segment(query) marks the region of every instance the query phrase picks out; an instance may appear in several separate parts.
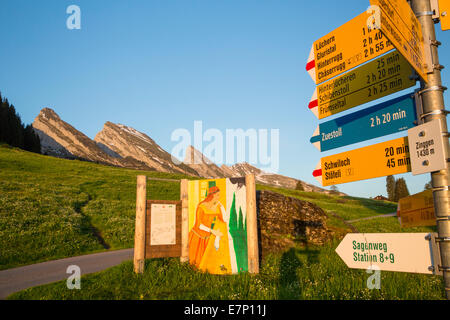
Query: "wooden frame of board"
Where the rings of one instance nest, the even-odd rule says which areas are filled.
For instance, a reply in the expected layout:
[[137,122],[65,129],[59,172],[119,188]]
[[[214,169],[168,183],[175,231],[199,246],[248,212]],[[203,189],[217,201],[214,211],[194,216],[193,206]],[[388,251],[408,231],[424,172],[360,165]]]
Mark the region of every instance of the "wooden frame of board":
[[[145,259],[154,258],[179,257],[181,256],[181,201],[152,200],[147,200],[146,216],[145,253]],[[151,223],[152,209],[152,204],[169,205],[176,205],[175,214],[175,231],[176,239],[174,245],[151,245],[150,241],[151,237],[151,233],[152,227]]]

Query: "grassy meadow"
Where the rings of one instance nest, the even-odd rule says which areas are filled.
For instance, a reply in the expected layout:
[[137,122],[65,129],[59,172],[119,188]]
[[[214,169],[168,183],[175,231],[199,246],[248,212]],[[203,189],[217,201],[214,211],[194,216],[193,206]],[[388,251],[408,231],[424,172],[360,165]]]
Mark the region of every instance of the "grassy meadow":
[[[143,174],[154,177],[173,178],[185,178],[180,175],[122,169],[74,160],[66,160],[34,154],[2,145],[0,149],[0,270],[38,262],[111,249],[133,248],[136,192],[136,175]],[[179,200],[179,184],[171,182],[158,182],[148,184],[149,199]]]
[[[122,169],[85,162],[65,160],[34,154],[0,145],[0,269],[4,269],[48,260],[113,249],[129,248],[133,246],[134,228],[136,175],[141,174],[163,178],[185,178],[180,175]],[[11,295],[10,299],[178,299],[184,300],[207,299],[307,299],[444,299],[442,278],[435,276],[388,272],[381,272],[381,290],[369,290],[365,284],[370,275],[364,270],[348,269],[334,251],[339,242],[338,238],[322,247],[300,245],[285,252],[269,255],[262,261],[260,275],[241,274],[234,276],[218,276],[200,273],[177,259],[155,259],[146,261],[146,272],[141,275],[134,274],[132,260],[99,273],[83,276],[81,282],[81,290],[68,290],[64,281],[28,289]],[[344,197],[276,188],[258,185],[257,189],[270,190],[317,204],[329,214],[328,224],[341,235],[351,231],[342,220],[350,220],[395,212],[397,204],[353,197]],[[360,232],[426,232],[435,231],[433,227],[401,229],[395,216],[352,223]],[[149,199],[179,200],[179,184],[171,182],[153,181],[148,185]]]

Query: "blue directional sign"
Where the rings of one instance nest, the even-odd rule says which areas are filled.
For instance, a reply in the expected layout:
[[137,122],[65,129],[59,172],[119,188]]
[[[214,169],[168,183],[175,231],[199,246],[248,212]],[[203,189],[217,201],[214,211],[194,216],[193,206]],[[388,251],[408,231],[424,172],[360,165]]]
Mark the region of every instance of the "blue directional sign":
[[326,151],[356,143],[410,129],[417,125],[417,117],[415,103],[413,94],[409,94],[397,98],[330,121],[325,122],[319,125],[309,141],[321,151]]

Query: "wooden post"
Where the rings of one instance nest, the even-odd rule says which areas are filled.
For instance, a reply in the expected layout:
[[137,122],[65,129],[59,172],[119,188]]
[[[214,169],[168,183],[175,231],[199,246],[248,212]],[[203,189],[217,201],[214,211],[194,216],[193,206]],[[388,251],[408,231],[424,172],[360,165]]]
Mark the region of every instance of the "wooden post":
[[247,226],[247,236],[248,258],[248,271],[255,274],[259,273],[259,264],[258,241],[257,219],[256,204],[256,192],[255,177],[252,173],[251,175],[246,175],[245,180],[246,180],[246,184]]
[[189,261],[189,249],[188,242],[189,222],[188,199],[188,180],[182,178],[180,188],[180,198],[182,202],[182,210],[181,233],[181,253],[180,262],[184,263]]
[[144,273],[145,249],[145,239],[146,217],[146,187],[147,177],[140,174],[137,178],[136,206],[135,238],[134,253],[134,273]]

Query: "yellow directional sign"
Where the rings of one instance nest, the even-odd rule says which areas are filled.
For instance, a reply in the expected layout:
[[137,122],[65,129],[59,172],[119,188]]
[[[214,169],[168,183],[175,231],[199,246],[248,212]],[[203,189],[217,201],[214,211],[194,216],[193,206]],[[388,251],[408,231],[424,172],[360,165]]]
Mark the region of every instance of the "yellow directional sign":
[[307,64],[306,69],[317,85],[319,84],[383,54],[394,48],[391,42],[384,36],[380,30],[369,30],[367,26],[371,14],[364,12],[327,35],[314,42]]
[[[424,81],[428,82],[427,71],[428,67],[426,60],[424,45],[424,39],[421,25],[411,8],[408,4],[406,0],[370,0],[371,5],[379,6],[380,10],[380,24],[381,30],[401,53],[409,62]],[[378,22],[374,21],[375,25]]]
[[317,87],[309,104],[310,110],[320,119],[322,119],[360,105],[369,102],[405,89],[414,86],[417,82],[412,77],[413,71],[406,59],[396,50],[392,52],[329,81],[322,84]]
[[439,7],[440,17],[441,27],[443,31],[450,30],[450,1],[446,0],[439,0]]
[[426,226],[432,226],[436,225],[435,215],[434,210],[434,205],[433,194],[431,190],[429,190],[410,196],[400,199],[398,205],[398,209],[397,214],[400,219],[401,227],[405,228],[409,227]]
[[411,171],[409,148],[408,139],[404,137],[358,149],[322,158],[316,170],[314,170],[313,175],[323,186],[328,186],[368,179],[404,173]]

